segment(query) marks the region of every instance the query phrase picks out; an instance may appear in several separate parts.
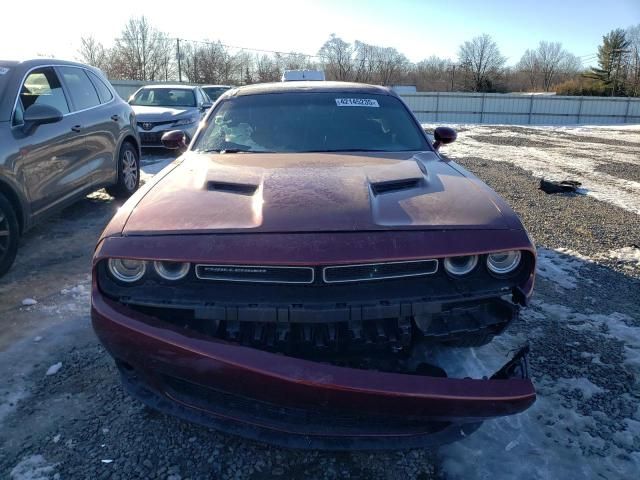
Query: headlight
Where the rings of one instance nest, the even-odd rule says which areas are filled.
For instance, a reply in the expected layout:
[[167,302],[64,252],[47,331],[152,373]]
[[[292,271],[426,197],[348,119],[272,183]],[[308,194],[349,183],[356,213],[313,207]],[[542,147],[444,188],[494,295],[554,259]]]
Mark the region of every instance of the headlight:
[[154,261],[154,267],[159,276],[167,280],[174,281],[179,280],[183,278],[188,274],[190,267],[189,263],[176,262],[162,261]]
[[453,275],[462,276],[467,274],[474,270],[478,262],[478,255],[471,255],[467,256],[448,257],[444,259],[444,264],[445,270],[449,273]]
[[146,269],[146,261],[127,259],[121,259],[113,258],[108,260],[108,267],[109,271],[114,278],[123,282],[130,283],[138,281],[144,276]]
[[191,117],[189,118],[181,119],[174,122],[173,126],[179,126],[190,125],[198,121],[200,119],[197,117]]
[[521,251],[506,251],[504,252],[500,252],[489,254],[487,257],[487,266],[490,271],[498,275],[502,275],[510,273],[516,269],[520,263],[521,259]]

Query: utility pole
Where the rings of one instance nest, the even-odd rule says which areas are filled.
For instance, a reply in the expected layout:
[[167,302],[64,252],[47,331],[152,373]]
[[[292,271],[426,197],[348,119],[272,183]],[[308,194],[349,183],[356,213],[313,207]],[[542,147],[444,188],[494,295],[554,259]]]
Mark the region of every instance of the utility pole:
[[177,55],[178,67],[179,81],[181,84],[182,80],[181,57],[180,50],[180,40],[178,37],[176,40],[176,45]]
[[455,71],[455,64],[452,64],[451,81],[451,87],[450,91],[453,91],[454,87]]

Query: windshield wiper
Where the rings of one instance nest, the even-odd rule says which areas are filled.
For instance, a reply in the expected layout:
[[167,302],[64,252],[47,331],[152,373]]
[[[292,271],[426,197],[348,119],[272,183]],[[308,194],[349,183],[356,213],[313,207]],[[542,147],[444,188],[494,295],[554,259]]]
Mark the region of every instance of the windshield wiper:
[[208,149],[203,151],[206,153],[210,153],[215,152],[223,154],[226,153],[251,153],[251,151],[249,150],[237,148],[225,148],[221,149]]
[[324,153],[345,152],[396,152],[392,150],[370,149],[354,148],[350,149],[346,148],[342,148],[340,149],[333,149],[311,150],[305,150],[298,153]]

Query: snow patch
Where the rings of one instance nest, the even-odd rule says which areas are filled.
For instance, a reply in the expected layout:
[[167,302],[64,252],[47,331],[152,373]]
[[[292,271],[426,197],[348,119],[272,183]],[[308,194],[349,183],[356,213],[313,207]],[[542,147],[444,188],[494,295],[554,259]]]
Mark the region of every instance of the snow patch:
[[62,366],[62,362],[59,362],[55,364],[50,366],[46,372],[46,375],[49,376],[54,375],[60,370]]
[[576,390],[581,392],[584,400],[590,400],[594,395],[606,392],[606,390],[594,384],[586,378],[559,378],[555,380],[556,385],[559,389]]
[[48,463],[43,456],[38,454],[26,457],[11,470],[9,477],[12,480],[47,480],[51,478],[50,474],[52,474],[55,466]]
[[628,246],[618,249],[608,251],[608,257],[623,263],[627,263],[634,264],[640,268],[640,248],[633,246]]
[[37,304],[38,303],[37,300],[36,300],[32,298],[26,298],[21,301],[23,306],[32,306]]
[[567,249],[559,249],[551,250],[543,248],[538,248],[537,265],[537,274],[541,277],[556,283],[561,287],[569,290],[576,289],[578,280],[586,280],[581,278],[579,273],[581,268],[587,263],[593,262],[589,257],[583,256],[574,251]]
[[[535,177],[556,181],[569,179],[581,181],[585,194],[640,215],[640,182],[620,178],[598,170],[599,165],[607,163],[628,163],[636,165],[640,164],[640,148],[635,151],[617,151],[614,145],[606,147],[606,154],[601,144],[582,139],[579,143],[568,136],[569,135],[593,136],[594,140],[601,134],[589,127],[571,128],[553,128],[561,131],[567,135],[550,137],[545,129],[525,127],[526,131],[520,133],[519,128],[512,127],[507,131],[502,131],[486,125],[474,125],[461,132],[457,142],[447,147],[445,154],[454,160],[458,157],[478,157],[488,161],[506,162],[528,171]],[[473,135],[490,135],[496,137],[520,137],[524,136],[533,141],[548,144],[546,148],[530,146],[500,145],[474,140]],[[626,141],[634,141],[637,137],[635,131],[612,131],[607,131],[607,138],[618,138],[622,140],[630,136]]]

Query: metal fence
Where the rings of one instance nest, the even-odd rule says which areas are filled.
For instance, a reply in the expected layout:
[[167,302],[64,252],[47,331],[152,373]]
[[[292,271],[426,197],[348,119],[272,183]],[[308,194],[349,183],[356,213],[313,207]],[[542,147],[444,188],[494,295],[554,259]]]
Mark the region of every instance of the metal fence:
[[403,93],[402,97],[421,122],[492,124],[539,125],[611,124],[640,123],[640,99],[623,97],[596,97],[541,95],[434,92]]
[[[590,97],[543,95],[438,92],[401,93],[402,97],[421,122],[430,123],[463,123],[486,124],[540,125],[611,124],[640,123],[640,99],[623,97]],[[143,85],[169,83],[173,82],[149,82],[125,80],[110,81],[122,99],[126,99]]]

